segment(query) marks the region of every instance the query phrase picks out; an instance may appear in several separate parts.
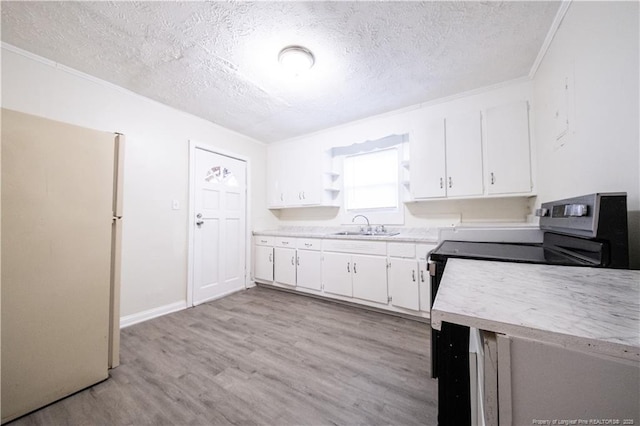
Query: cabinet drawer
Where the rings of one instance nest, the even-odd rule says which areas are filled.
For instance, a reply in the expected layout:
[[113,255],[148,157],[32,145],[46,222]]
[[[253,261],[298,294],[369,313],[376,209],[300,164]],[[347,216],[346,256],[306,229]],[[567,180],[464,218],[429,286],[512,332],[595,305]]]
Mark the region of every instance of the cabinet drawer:
[[300,249],[312,250],[317,251],[321,250],[321,244],[322,240],[318,239],[298,239],[297,242],[297,248]]
[[277,247],[283,247],[296,248],[296,240],[295,238],[287,237],[276,237],[275,239],[274,246]]
[[354,240],[338,240],[326,239],[322,241],[323,250],[326,251],[341,252],[359,254],[386,255],[386,242],[376,241]]
[[254,236],[254,243],[257,245],[273,246],[274,241],[274,237],[270,236]]
[[427,261],[428,254],[437,247],[438,243],[430,243],[426,244],[417,244],[416,247],[416,252],[418,260],[423,261]]
[[407,243],[396,243],[390,242],[392,243],[388,243],[388,255],[392,257],[415,258],[416,256],[416,248],[415,244]]

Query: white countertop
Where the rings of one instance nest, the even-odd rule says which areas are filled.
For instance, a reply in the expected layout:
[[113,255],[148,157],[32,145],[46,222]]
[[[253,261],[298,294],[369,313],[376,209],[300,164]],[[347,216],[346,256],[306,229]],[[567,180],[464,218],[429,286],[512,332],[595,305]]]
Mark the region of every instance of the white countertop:
[[352,231],[356,231],[360,227],[315,227],[311,226],[305,227],[295,227],[285,227],[274,230],[253,231],[253,235],[258,236],[292,237],[297,238],[314,238],[337,239],[364,240],[390,241],[395,242],[424,243],[438,243],[439,228],[402,228],[388,227],[388,231],[393,232],[400,232],[395,235],[336,235],[336,233],[347,230]]
[[517,337],[526,338],[560,345],[569,348],[605,354],[640,362],[640,271],[596,268],[542,265],[458,259],[448,259],[431,315],[432,327],[439,330],[443,321]]

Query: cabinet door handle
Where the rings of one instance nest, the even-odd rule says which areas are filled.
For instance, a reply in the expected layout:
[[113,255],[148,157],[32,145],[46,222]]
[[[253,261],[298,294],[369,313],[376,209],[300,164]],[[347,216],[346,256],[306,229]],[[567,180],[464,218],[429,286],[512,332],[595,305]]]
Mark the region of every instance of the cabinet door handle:
[[442,190],[443,186],[443,179],[444,178],[440,177],[440,187]]
[[299,262],[299,257],[296,257],[296,265],[300,266],[299,265],[300,263]]
[[416,281],[415,270],[412,270],[412,281],[414,282]]
[[354,274],[357,273],[356,267],[356,263],[354,261],[353,270]]
[[423,282],[425,282],[424,274],[424,270],[421,270],[420,272],[421,282],[425,283]]
[[350,272],[350,262],[348,262],[347,265],[347,272]]
[[490,175],[490,182],[492,186],[495,182],[495,177],[493,172],[491,172]]
[[272,258],[273,254],[271,252],[269,255],[269,262],[271,263],[272,262]]
[[291,260],[291,264],[294,265],[295,265],[294,261],[295,262],[294,256],[292,256]]
[[448,179],[448,187],[451,188],[452,188],[452,179],[450,176]]
[[302,198],[303,200],[306,199],[305,194],[304,190],[303,192],[302,190]]
[[290,243],[287,241],[282,241],[283,246],[284,245],[288,245]]

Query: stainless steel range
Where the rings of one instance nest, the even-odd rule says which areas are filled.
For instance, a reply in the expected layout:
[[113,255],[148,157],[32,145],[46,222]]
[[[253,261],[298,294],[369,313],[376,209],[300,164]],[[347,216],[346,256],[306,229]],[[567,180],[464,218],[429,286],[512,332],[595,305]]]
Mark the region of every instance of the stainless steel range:
[[[540,218],[540,229],[544,232],[542,243],[463,241],[444,240],[430,255],[431,293],[432,307],[437,295],[438,290],[448,258],[461,258],[483,260],[607,268],[629,268],[626,193],[596,193],[583,196],[544,203],[536,213]],[[470,331],[468,327],[444,323],[441,331],[432,330],[432,377],[439,379],[438,420],[440,425],[465,425],[471,423],[469,361]]]

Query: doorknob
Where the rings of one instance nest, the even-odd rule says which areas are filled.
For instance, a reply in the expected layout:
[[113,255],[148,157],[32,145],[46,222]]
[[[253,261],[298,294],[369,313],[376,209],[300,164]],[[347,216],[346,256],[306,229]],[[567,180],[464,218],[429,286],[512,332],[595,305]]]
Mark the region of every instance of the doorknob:
[[204,225],[204,221],[202,220],[197,220],[196,222],[196,226],[200,227],[203,223]]

